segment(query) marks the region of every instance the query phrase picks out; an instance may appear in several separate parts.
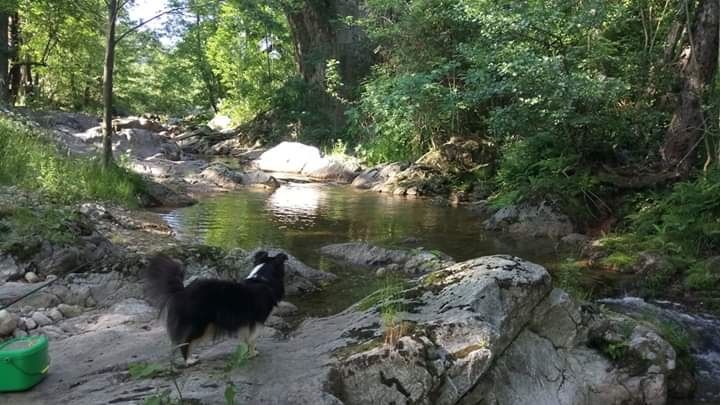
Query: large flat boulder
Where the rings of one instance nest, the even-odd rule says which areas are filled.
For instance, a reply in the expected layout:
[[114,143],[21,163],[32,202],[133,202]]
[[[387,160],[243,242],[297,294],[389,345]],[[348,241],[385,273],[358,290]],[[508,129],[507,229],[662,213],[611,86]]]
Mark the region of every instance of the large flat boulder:
[[318,148],[295,142],[284,142],[262,153],[254,163],[257,168],[264,171],[298,174],[320,181],[334,181],[346,183],[352,182],[360,168],[359,163],[351,158],[343,159],[332,157],[323,157]]
[[[675,351],[656,332],[641,324],[616,315],[590,314],[564,292],[552,288],[549,273],[540,266],[510,256],[490,256],[459,263],[428,275],[418,285],[368,311],[376,320],[366,319],[344,335],[359,337],[354,344],[339,351],[334,393],[346,404],[408,403],[423,404],[575,404],[581,405],[634,403],[663,404],[667,397],[667,378],[675,367]],[[613,347],[624,347],[628,359],[612,359],[606,352]],[[394,313],[395,320],[389,324],[387,308],[406,308],[402,314]]]

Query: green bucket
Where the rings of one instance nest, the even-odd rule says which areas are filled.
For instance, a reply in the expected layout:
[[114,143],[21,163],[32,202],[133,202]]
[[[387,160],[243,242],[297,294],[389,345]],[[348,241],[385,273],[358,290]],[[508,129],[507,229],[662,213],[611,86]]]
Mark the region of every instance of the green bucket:
[[47,374],[49,367],[50,359],[48,353],[48,341],[46,336],[42,335],[30,336],[9,340],[0,344],[0,392],[17,391],[24,391],[38,384]]

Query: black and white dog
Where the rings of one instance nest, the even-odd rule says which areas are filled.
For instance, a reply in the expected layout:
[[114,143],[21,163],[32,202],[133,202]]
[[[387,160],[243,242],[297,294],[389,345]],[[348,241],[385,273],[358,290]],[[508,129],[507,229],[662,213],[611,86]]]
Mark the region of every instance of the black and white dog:
[[281,253],[273,257],[269,256],[267,252],[261,251],[254,255],[254,267],[248,277],[243,281],[239,282],[211,279],[196,280],[185,288],[183,265],[167,256],[159,255],[151,259],[145,275],[147,291],[166,311],[166,328],[173,345],[180,347],[182,355],[187,365],[195,363],[189,356],[191,344],[199,339],[210,336],[217,338],[225,335],[238,336],[247,344],[250,358],[258,354],[255,348],[256,339],[264,323],[273,309],[284,298],[284,264],[288,257]]

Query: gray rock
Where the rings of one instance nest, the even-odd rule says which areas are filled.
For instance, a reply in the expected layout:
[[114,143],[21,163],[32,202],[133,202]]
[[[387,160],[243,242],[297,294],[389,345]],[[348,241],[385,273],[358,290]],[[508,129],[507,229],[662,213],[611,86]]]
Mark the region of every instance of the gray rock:
[[37,311],[32,314],[32,319],[37,323],[39,327],[41,327],[52,324],[53,322],[49,317],[41,312]]
[[299,311],[297,307],[293,304],[287,301],[282,301],[274,308],[273,314],[282,317],[290,316],[295,314]]
[[[3,306],[7,305],[33,290],[39,287],[33,284],[13,282],[8,282],[0,285],[0,305]],[[58,297],[46,290],[41,290],[23,299],[21,304],[39,308],[53,307],[59,303]]]
[[4,337],[13,334],[16,328],[17,328],[18,320],[17,316],[4,309],[0,311],[0,337]]
[[573,232],[574,227],[568,216],[559,212],[549,204],[544,202],[539,205],[522,204],[518,206],[511,206],[502,208],[497,211],[488,219],[484,223],[486,229],[489,230],[507,232],[514,236],[523,238],[548,237],[557,239],[567,235]]
[[[112,140],[113,152],[116,157],[124,155],[128,155],[134,158],[142,160],[155,156],[160,156],[173,160],[179,160],[181,153],[180,147],[176,143],[154,131],[131,125],[115,133]],[[102,145],[102,127],[97,127],[89,130],[82,134],[75,135],[81,138],[87,143],[92,145],[99,149]]]
[[545,268],[511,257],[493,256],[468,261],[449,266],[425,281],[419,291],[407,294],[412,297],[422,293],[420,298],[412,300],[413,313],[402,314],[402,319],[415,325],[413,336],[400,338],[394,346],[387,345],[351,356],[342,362],[339,371],[344,396],[340,399],[350,404],[390,403],[405,397],[414,402],[427,403],[431,397],[438,404],[451,404],[456,402],[475,385],[491,365],[493,358],[500,355],[532,318],[534,309],[551,290],[550,277]]
[[75,247],[69,247],[54,251],[52,256],[42,261],[38,264],[38,268],[43,270],[43,274],[48,274],[63,275],[73,271],[82,263],[82,256],[80,250]]
[[63,319],[63,315],[61,311],[60,312],[58,308],[52,308],[46,313],[53,322],[57,322]]
[[15,261],[11,256],[7,255],[0,255],[0,283],[6,282],[10,280],[16,280],[22,277],[24,272],[24,269],[17,265]]
[[37,328],[38,326],[37,322],[31,318],[24,318],[24,322],[27,330],[29,331]]
[[[549,277],[543,268],[511,257],[493,256],[456,264],[426,276],[418,286],[406,291],[401,302],[413,311],[394,315],[410,325],[403,336],[388,344],[388,326],[378,329],[366,326],[373,318],[366,320],[354,330],[371,341],[358,341],[348,348],[351,354],[341,355],[337,373],[339,382],[335,392],[347,404],[402,403],[435,404],[568,404],[591,405],[601,403],[665,403],[667,377],[674,368],[674,353],[671,347],[654,332],[639,324],[632,323],[625,341],[631,357],[638,359],[636,366],[630,368],[613,363],[600,352],[587,346],[588,337],[606,317],[599,314],[588,315],[564,292],[557,289],[551,290]],[[382,308],[373,308],[369,312],[381,324]],[[377,347],[353,353],[353,347],[364,348],[370,343]]]
[[[353,181],[351,186],[362,189],[370,189],[385,183],[394,181],[395,177],[410,165],[407,163],[396,163],[398,162],[377,166],[366,170],[357,175]],[[416,188],[414,192],[418,192]]]
[[372,245],[362,242],[350,242],[324,246],[320,249],[320,253],[331,258],[349,263],[353,265],[369,267],[386,267],[385,271],[389,270],[396,271],[398,267],[386,268],[390,265],[397,265],[406,274],[424,274],[455,262],[450,257],[440,252],[423,250],[411,250],[389,249]]
[[281,331],[287,331],[291,329],[287,321],[278,316],[272,315],[266,320],[265,325],[271,328]]
[[351,183],[358,173],[360,166],[355,160],[349,158],[343,159],[332,157],[326,157],[308,162],[300,173],[315,180],[326,181],[334,181],[344,183]]
[[36,283],[40,281],[40,280],[36,273],[32,272],[27,272],[24,277],[27,282],[30,283]]
[[67,318],[71,318],[76,317],[82,314],[83,311],[82,308],[76,305],[70,305],[63,303],[59,305],[58,305],[57,309],[61,312],[63,316]]
[[16,329],[13,334],[13,337],[18,338],[24,337],[28,336],[28,332],[27,332],[24,330],[20,329]]
[[240,186],[247,185],[254,185],[273,186],[277,181],[270,175],[262,171],[256,170],[245,173],[233,170],[222,164],[214,163],[201,172],[200,176],[220,187],[227,189],[234,189]]
[[243,177],[241,173],[233,170],[222,164],[218,163],[209,166],[201,172],[200,176],[213,183],[223,188],[229,189],[233,189],[243,184]]
[[167,207],[180,207],[189,206],[194,204],[198,201],[183,193],[179,192],[168,186],[154,181],[146,181],[146,191],[152,201],[143,205],[148,206],[156,205]]

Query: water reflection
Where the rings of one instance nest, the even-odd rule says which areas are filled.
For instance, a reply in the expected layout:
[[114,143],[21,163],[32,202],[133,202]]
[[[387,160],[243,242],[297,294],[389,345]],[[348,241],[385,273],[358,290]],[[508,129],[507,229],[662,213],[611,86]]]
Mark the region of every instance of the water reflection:
[[354,190],[348,187],[311,184],[289,184],[272,191],[244,190],[212,197],[194,206],[179,209],[166,214],[165,219],[180,239],[229,248],[252,248],[263,245],[273,245],[288,249],[303,260],[317,261],[316,249],[326,244],[360,240],[386,245],[398,245],[409,239],[416,241],[413,245],[441,250],[460,260],[491,254],[515,254],[531,260],[540,260],[548,254],[540,242],[529,244],[499,238],[483,229],[481,217],[464,209],[438,205],[422,199],[410,200],[374,193]]
[[267,210],[274,218],[283,223],[290,224],[297,223],[312,224],[320,211],[320,206],[324,201],[324,194],[320,185],[310,184],[290,184],[276,189],[270,196],[267,201]]

